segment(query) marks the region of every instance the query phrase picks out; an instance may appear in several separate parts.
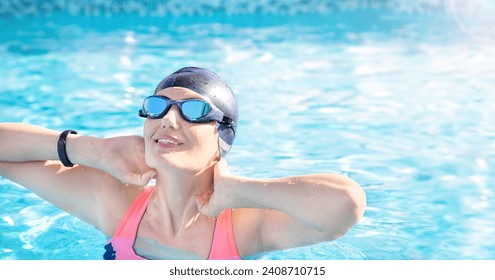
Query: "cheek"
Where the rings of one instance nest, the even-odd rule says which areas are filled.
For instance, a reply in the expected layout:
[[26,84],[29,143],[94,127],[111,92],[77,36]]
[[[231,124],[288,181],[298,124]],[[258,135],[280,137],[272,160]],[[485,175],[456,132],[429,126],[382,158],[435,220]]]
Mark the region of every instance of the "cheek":
[[151,137],[149,137],[152,131],[156,130],[156,127],[159,126],[159,122],[156,120],[154,120],[146,119],[143,126],[143,136],[145,139],[149,138]]
[[218,149],[218,136],[217,131],[215,125],[205,125],[197,128],[194,134],[196,144],[197,143],[196,147],[200,150],[202,154],[208,154],[206,155],[214,154]]
[[149,167],[150,166],[154,164],[152,164],[153,160],[152,152],[153,150],[152,144],[150,141],[152,133],[152,131],[156,130],[155,126],[157,126],[156,121],[147,119],[144,124],[143,129],[143,136],[145,143],[145,160]]

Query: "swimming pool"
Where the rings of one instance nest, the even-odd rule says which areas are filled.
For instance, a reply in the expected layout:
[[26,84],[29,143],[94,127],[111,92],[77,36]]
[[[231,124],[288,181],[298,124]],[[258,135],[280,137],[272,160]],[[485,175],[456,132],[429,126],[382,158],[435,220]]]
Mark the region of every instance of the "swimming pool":
[[[165,74],[184,66],[193,65],[211,69],[223,76],[237,94],[240,108],[240,122],[236,142],[227,158],[234,174],[256,177],[273,177],[308,173],[331,172],[346,174],[361,184],[366,191],[368,204],[364,218],[344,237],[334,242],[253,256],[252,259],[495,259],[495,169],[495,74],[494,23],[489,16],[495,7],[487,1],[411,1],[406,6],[399,1],[279,1],[260,2],[240,1],[233,3],[200,1],[201,6],[174,0],[161,5],[151,1],[99,1],[92,6],[74,1],[11,1],[0,5],[0,58],[0,116],[0,121],[26,122],[59,130],[70,128],[84,134],[104,137],[141,133],[142,120],[137,115],[140,104]],[[19,186],[0,177],[0,259],[101,259],[106,237],[92,228],[60,211]]]

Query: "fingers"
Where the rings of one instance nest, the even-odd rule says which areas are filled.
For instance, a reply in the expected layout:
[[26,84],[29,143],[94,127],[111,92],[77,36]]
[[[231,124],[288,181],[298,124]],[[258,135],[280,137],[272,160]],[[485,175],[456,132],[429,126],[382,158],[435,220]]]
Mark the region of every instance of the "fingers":
[[201,214],[209,216],[211,215],[208,212],[208,202],[211,197],[211,194],[206,193],[206,194],[197,195],[196,198],[196,202],[198,210]]
[[215,170],[215,172],[226,174],[230,173],[226,160],[222,158],[221,160],[216,163]]
[[145,184],[143,185],[147,185],[150,181],[152,179],[156,176],[156,172],[155,170],[151,170],[147,172],[142,175],[142,182]]
[[213,193],[204,193],[206,194],[197,195],[196,198],[196,202],[199,213],[213,218],[215,218],[224,210],[215,206],[215,203],[212,202],[213,198],[212,200]]
[[124,183],[132,185],[142,186],[146,186],[150,181],[152,178],[156,176],[156,172],[153,170],[149,170],[151,171],[146,172],[143,174],[132,172],[127,173],[124,177]]

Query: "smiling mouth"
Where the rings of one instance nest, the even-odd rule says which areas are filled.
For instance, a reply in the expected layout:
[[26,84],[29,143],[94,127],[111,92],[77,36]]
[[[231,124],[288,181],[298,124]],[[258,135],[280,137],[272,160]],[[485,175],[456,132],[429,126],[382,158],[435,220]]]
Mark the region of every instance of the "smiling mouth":
[[156,139],[155,142],[156,143],[162,144],[166,144],[178,146],[183,145],[183,143],[177,142],[173,140],[169,139],[161,138],[160,139]]

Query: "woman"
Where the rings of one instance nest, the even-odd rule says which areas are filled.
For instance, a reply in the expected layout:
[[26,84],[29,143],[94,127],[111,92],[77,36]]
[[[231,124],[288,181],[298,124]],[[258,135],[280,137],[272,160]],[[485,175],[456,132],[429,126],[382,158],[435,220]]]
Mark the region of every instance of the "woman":
[[145,99],[140,115],[147,118],[144,125],[144,137],[130,136],[103,139],[79,135],[73,131],[58,132],[26,124],[0,123],[0,175],[24,186],[56,206],[90,224],[112,238],[106,245],[104,259],[237,259],[260,252],[302,246],[335,239],[343,235],[362,217],[365,207],[365,194],[358,184],[346,177],[335,174],[318,174],[272,179],[254,179],[230,174],[224,157],[233,143],[238,116],[236,99],[229,86],[216,74],[206,69],[188,67],[179,70],[164,79],[156,88],[155,94]]

